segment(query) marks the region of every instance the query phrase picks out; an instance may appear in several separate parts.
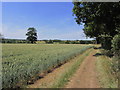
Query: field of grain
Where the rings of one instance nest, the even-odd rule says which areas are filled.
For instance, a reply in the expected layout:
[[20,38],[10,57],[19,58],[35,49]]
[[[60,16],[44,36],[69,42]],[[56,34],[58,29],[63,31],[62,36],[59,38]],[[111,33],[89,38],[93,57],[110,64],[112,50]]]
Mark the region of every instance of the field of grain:
[[64,44],[65,45],[59,44],[24,44],[3,44],[2,47],[2,68],[3,66],[2,73],[3,73],[2,77],[3,89],[4,87],[7,88],[14,87],[18,86],[23,87],[23,85],[27,85],[27,82],[38,75],[39,74],[43,72],[48,70],[49,68],[53,68],[57,66],[61,63],[63,63],[69,60],[78,54],[82,53],[83,52],[93,46],[85,45],[76,45],[68,44],[70,45]]

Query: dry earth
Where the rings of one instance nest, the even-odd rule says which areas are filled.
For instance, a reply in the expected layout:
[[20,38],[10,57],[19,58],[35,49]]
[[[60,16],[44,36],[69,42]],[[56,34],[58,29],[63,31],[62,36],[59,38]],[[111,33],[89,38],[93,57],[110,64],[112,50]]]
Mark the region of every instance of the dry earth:
[[[92,51],[85,59],[81,64],[79,68],[76,73],[72,76],[67,84],[66,86],[65,84],[65,88],[100,88],[99,83],[97,77],[97,73],[95,67],[95,63],[96,57],[92,55],[96,54],[96,52],[97,51],[93,50]],[[60,73],[64,73],[66,70],[66,68],[71,66],[74,61],[74,60],[69,61],[71,62],[66,63],[60,67],[56,69],[52,72],[47,75],[43,78],[37,81],[33,84],[32,85],[28,85],[28,88],[49,88],[56,82],[55,80],[60,77]]]
[[96,58],[97,57],[93,56],[96,52],[97,51],[92,51],[94,52],[90,52],[92,53],[87,57],[86,58],[82,63],[80,66],[80,68],[78,70],[70,80],[66,86],[66,88],[100,88],[99,83],[97,77],[97,73],[95,67],[95,62]]

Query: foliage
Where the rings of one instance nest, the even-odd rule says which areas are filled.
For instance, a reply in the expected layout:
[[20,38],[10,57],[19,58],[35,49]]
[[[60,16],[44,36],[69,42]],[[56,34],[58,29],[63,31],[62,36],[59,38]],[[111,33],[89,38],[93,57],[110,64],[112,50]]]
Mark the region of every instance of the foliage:
[[57,44],[55,43],[62,44],[94,44],[95,42],[95,40],[40,40],[43,41],[47,44]]
[[2,71],[3,75],[2,76],[3,88],[8,88],[15,87],[19,86],[22,87],[27,84],[27,80],[28,81],[35,77],[41,73],[48,70],[49,69],[58,66],[59,64],[64,62],[85,51],[86,49],[91,48],[91,46],[79,45],[71,45],[51,44],[38,45],[32,44],[3,44],[2,59],[2,65],[3,69]]
[[76,16],[76,18],[75,18],[77,23],[79,24],[84,23],[86,27],[87,25],[89,29],[90,28],[89,30],[93,30],[94,33],[95,31],[98,32],[93,35],[96,36],[96,34],[107,34],[111,36],[114,36],[117,32],[114,30],[119,27],[119,22],[120,24],[119,19],[120,21],[119,13],[120,7],[120,3],[109,2],[105,3],[107,2],[98,2],[100,3],[92,2],[73,2],[74,5],[73,12]]
[[112,42],[111,44],[112,37],[106,36],[102,36],[101,38],[101,42],[102,48],[104,48],[106,50],[111,50],[113,48],[111,46]]
[[112,46],[115,53],[115,56],[120,56],[120,34],[116,35],[115,35],[112,41]]
[[19,39],[2,39],[2,43],[30,43],[30,42],[25,40]]
[[50,40],[46,43],[51,44],[53,44],[53,42],[54,41]]
[[[95,44],[95,40],[37,40],[36,43],[39,44]],[[24,40],[20,39],[2,39],[2,41],[0,42],[5,43],[29,43],[31,42],[26,40],[22,39]]]
[[119,78],[120,66],[120,34],[116,35],[115,35],[112,41],[112,45],[113,49],[112,49],[114,53],[114,59],[112,63],[112,67],[113,71],[117,76],[118,74],[118,78]]
[[36,40],[37,42],[37,33],[35,28],[34,27],[32,28],[28,28],[28,32],[26,34],[27,37],[28,35],[27,40],[30,41],[31,43],[35,43]]
[[[119,12],[120,8],[120,3],[112,2],[81,2],[77,1],[79,2],[73,2],[74,6],[73,9],[73,13],[76,17],[75,19],[78,24],[83,24],[84,22],[84,30],[83,28],[85,35],[86,33],[86,36],[94,38],[92,37],[96,37],[95,38],[99,37],[99,40],[100,38],[101,40],[102,35],[108,35],[112,37],[114,37],[117,33],[118,35],[118,33],[120,26],[120,16]],[[111,41],[110,43],[107,38],[102,38],[106,41],[108,41],[107,44],[111,46]],[[106,44],[102,43],[105,45],[107,45]],[[108,48],[111,49],[111,48],[112,47]],[[106,40],[104,39],[107,39],[107,40]],[[104,46],[106,47],[108,46],[106,46]]]

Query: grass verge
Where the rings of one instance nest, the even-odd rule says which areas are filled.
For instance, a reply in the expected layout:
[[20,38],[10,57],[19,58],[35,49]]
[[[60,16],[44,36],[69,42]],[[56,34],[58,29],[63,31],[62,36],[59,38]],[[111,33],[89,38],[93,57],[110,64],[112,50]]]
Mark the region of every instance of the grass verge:
[[[96,62],[96,66],[98,74],[98,78],[101,86],[103,88],[117,88],[118,86],[118,79],[117,81],[116,76],[111,73],[112,72],[111,69],[112,71],[111,67],[112,63],[112,59],[106,56],[102,55],[100,56],[98,56]],[[102,52],[98,50],[98,53],[100,53]]]
[[92,50],[93,52],[93,49],[90,49],[88,50],[81,55],[74,59],[74,61],[70,67],[67,67],[67,68],[63,74],[62,72],[59,78],[58,78],[52,86],[51,88],[59,88],[64,87],[67,83],[69,81],[70,77],[74,76],[73,75],[77,70],[81,64],[82,62],[86,57],[86,55],[87,57]]

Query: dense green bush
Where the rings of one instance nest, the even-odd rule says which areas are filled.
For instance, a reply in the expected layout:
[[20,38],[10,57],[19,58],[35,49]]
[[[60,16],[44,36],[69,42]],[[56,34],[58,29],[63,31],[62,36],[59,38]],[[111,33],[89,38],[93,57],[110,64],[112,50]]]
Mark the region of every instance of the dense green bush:
[[112,46],[113,48],[112,49],[114,53],[114,58],[112,62],[112,67],[113,71],[118,77],[119,79],[120,66],[120,60],[119,62],[120,58],[120,34],[116,35],[115,35],[112,41]]
[[118,58],[120,58],[120,34],[116,35],[115,35],[112,41],[112,48],[113,46],[114,55]]
[[111,50],[112,47],[111,46],[112,43],[111,42],[112,38],[108,36],[104,36],[106,37],[102,37],[101,44],[102,44],[102,48],[106,50]]

